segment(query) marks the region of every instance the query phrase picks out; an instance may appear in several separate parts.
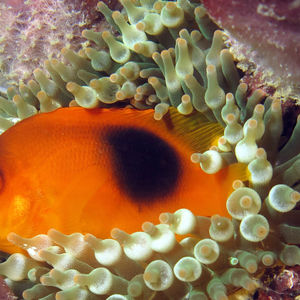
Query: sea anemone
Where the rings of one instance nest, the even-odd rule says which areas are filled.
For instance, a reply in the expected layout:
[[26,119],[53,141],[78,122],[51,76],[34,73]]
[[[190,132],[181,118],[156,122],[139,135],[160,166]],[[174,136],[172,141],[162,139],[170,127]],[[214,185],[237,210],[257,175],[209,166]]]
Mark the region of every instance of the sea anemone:
[[122,0],[123,12],[111,11],[105,3],[99,2],[97,7],[112,27],[112,31],[97,32],[86,30],[81,33],[88,41],[78,53],[64,47],[61,52],[65,60],[52,59],[45,61],[45,71],[37,68],[33,73],[35,80],[7,89],[7,97],[0,97],[1,120],[0,127],[5,130],[20,120],[41,112],[49,112],[59,107],[77,105],[91,109],[97,107],[123,107],[129,105],[138,109],[154,109],[154,119],[162,119],[172,105],[181,113],[188,115],[196,111],[201,112],[209,120],[220,123],[224,128],[224,136],[219,139],[218,143],[203,153],[194,153],[191,158],[193,163],[198,163],[205,173],[214,174],[226,166],[237,162],[247,164],[248,180],[232,182],[234,190],[228,198],[226,205],[231,218],[217,215],[210,217],[196,216],[187,209],[163,213],[159,216],[160,224],[155,225],[146,221],[142,226],[143,231],[129,234],[119,229],[112,229],[112,239],[100,239],[90,234],[75,233],[67,236],[53,229],[29,239],[11,233],[7,238],[13,243],[26,250],[28,255],[17,253],[12,255],[0,265],[0,274],[5,276],[7,284],[25,299],[184,299],[225,299],[237,290],[244,295],[252,295],[263,282],[260,278],[270,268],[282,265],[291,266],[300,264],[300,249],[296,245],[300,243],[299,212],[296,205],[300,200],[299,144],[300,136],[300,117],[290,137],[285,137],[281,101],[272,98],[262,90],[249,90],[247,84],[239,82],[240,76],[232,54],[224,45],[225,35],[209,18],[203,5],[185,0],[175,2],[144,0],[136,1]]

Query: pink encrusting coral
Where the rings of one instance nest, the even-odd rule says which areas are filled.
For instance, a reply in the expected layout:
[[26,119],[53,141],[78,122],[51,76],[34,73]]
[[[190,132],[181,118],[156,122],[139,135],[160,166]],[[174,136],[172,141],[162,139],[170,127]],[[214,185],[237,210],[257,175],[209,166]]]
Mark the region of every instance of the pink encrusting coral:
[[0,277],[0,300],[15,300],[16,298],[13,293],[9,288],[5,282],[3,278],[4,277]]
[[32,72],[36,67],[40,67],[44,60],[52,58],[60,57],[60,50],[64,47],[69,47],[77,51],[84,41],[81,37],[81,30],[88,28],[98,28],[100,16],[96,12],[94,8],[98,0],[81,1],[79,0],[30,0],[26,1],[22,0],[5,0],[0,2],[0,26],[1,30],[0,37],[0,89],[5,90],[10,84],[16,85],[21,78],[23,80],[31,78]]
[[[277,94],[281,96],[288,96],[299,100],[300,96],[300,29],[300,1],[296,0],[288,0],[284,1],[278,0],[245,0],[241,1],[215,0],[202,0],[210,15],[229,35],[230,42],[232,45],[232,50],[239,61],[239,65],[245,70],[254,71],[254,80],[256,86],[266,84],[274,86],[277,90]],[[253,81],[253,73],[251,77]]]

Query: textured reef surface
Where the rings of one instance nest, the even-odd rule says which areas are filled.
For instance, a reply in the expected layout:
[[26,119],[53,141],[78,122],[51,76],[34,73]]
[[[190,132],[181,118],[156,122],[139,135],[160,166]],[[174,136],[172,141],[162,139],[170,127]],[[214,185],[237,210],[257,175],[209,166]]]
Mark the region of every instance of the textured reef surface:
[[30,79],[34,68],[40,67],[44,60],[59,57],[61,48],[67,46],[77,51],[84,40],[81,36],[81,31],[85,29],[98,28],[100,19],[94,8],[98,0],[83,1],[75,0],[67,0],[61,1],[51,0],[43,1],[6,0],[2,0],[0,4],[0,26],[3,29],[0,34],[0,85],[3,91],[10,85]]
[[273,88],[277,97],[281,96],[283,100],[289,97],[298,101],[300,97],[300,36],[299,32],[300,24],[300,2],[296,0],[281,1],[273,0],[257,0],[253,1],[247,0],[243,1],[205,0],[203,2],[209,13],[217,24],[224,28],[229,35],[229,40],[232,50],[239,61],[239,65],[242,69],[251,73],[251,78],[255,85],[266,85]]
[[285,300],[299,295],[299,269],[295,266],[300,264],[300,210],[300,117],[293,129],[287,130],[280,98],[272,97],[264,89],[255,89],[240,81],[242,75],[231,52],[225,46],[226,36],[209,18],[203,5],[192,1],[180,0],[176,2],[145,0],[136,1],[122,0],[123,12],[113,11],[102,1],[96,7],[105,17],[112,30],[101,31],[84,30],[82,34],[85,41],[77,52],[65,46],[61,51],[61,60],[50,58],[44,62],[44,68],[35,69],[31,80],[9,88],[0,100],[0,126],[3,131],[21,120],[38,113],[48,112],[61,107],[78,105],[90,109],[97,107],[130,106],[139,109],[154,109],[154,119],[162,119],[172,105],[182,114],[189,115],[197,111],[224,127],[224,135],[205,152],[192,154],[191,161],[199,165],[208,176],[237,162],[247,165],[247,181],[236,180],[226,205],[230,218],[214,215],[210,217],[198,216],[186,208],[173,212],[162,213],[159,217],[160,224],[156,225],[145,221],[140,232],[129,234],[116,228],[111,231],[112,239],[101,239],[90,234],[75,233],[67,236],[53,229],[32,238],[23,238],[13,233],[8,236],[9,241],[27,252],[10,255],[0,266],[5,283],[22,299],[82,299],[210,299],[215,300],[278,297]]

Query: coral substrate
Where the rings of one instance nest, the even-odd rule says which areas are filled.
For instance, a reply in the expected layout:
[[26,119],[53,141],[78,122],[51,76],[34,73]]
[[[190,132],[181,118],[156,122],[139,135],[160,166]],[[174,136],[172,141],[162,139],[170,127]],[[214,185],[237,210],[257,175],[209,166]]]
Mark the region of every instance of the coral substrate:
[[84,29],[98,28],[100,21],[96,22],[99,16],[94,8],[98,1],[94,0],[83,1],[81,0],[19,0],[1,0],[0,5],[0,25],[1,29],[0,38],[0,90],[4,91],[8,86],[17,84],[23,80],[31,79],[32,71],[35,68],[40,67],[44,60],[59,57],[61,48],[67,46],[77,51],[84,40],[81,36],[81,31]]
[[278,0],[246,0],[242,1],[220,0],[202,0],[212,19],[228,33],[232,51],[239,61],[239,67],[248,72],[251,72],[252,81],[263,86],[268,86],[273,88],[277,97],[282,97],[283,102],[290,98],[296,100],[299,105],[300,93],[300,58],[299,54],[300,48],[300,37],[299,33],[300,21],[300,5],[299,1],[289,0],[284,1]]
[[62,49],[63,62],[53,59],[45,62],[45,71],[37,68],[34,72],[35,79],[16,88],[9,88],[6,97],[0,97],[1,118],[0,125],[4,131],[16,122],[40,112],[48,112],[62,106],[78,105],[87,108],[131,105],[138,109],[154,109],[154,118],[161,119],[168,111],[168,106],[174,106],[182,114],[192,114],[194,110],[201,112],[210,120],[220,123],[224,128],[224,136],[219,139],[217,146],[213,146],[204,153],[194,153],[191,158],[192,162],[199,163],[204,172],[213,174],[235,162],[247,164],[248,181],[233,181],[234,190],[228,198],[226,205],[231,218],[215,215],[211,217],[196,216],[186,208],[173,213],[162,213],[159,217],[161,224],[157,225],[147,222],[142,225],[143,231],[128,234],[119,229],[112,229],[112,239],[100,239],[90,234],[75,233],[67,236],[53,229],[48,232],[26,240],[13,233],[8,236],[9,240],[27,251],[29,257],[19,253],[11,255],[0,267],[0,272],[9,286],[25,299],[61,300],[70,299],[226,299],[237,290],[250,297],[261,284],[260,277],[269,268],[282,265],[291,266],[300,264],[300,228],[299,224],[300,214],[297,204],[300,200],[300,117],[290,137],[284,137],[281,100],[271,98],[262,90],[248,91],[247,83],[239,83],[240,77],[232,55],[224,45],[224,33],[211,22],[203,6],[187,0],[180,0],[176,2],[145,0],[136,1],[122,0],[123,12],[111,11],[103,2],[99,2],[97,7],[114,29],[115,34],[108,31],[101,32],[83,31],[83,35],[91,44],[77,53],[67,48]]

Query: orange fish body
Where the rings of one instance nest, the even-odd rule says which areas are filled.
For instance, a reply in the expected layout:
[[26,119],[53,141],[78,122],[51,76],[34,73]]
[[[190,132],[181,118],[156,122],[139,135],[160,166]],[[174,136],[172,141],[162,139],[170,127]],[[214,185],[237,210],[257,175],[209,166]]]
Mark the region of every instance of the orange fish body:
[[226,199],[231,190],[232,177],[225,168],[214,175],[207,175],[195,164],[191,163],[190,156],[196,150],[183,141],[183,137],[175,134],[173,124],[168,118],[159,121],[153,120],[153,110],[139,111],[128,109],[100,109],[90,110],[75,107],[60,109],[50,113],[36,115],[17,124],[5,132],[0,137],[0,201],[1,205],[0,220],[0,249],[9,252],[15,248],[6,241],[7,234],[12,231],[28,237],[47,232],[51,227],[67,234],[74,232],[90,233],[102,238],[108,238],[112,228],[117,227],[128,232],[140,231],[143,221],[157,222],[160,213],[185,207],[200,215],[227,214],[225,205]]

